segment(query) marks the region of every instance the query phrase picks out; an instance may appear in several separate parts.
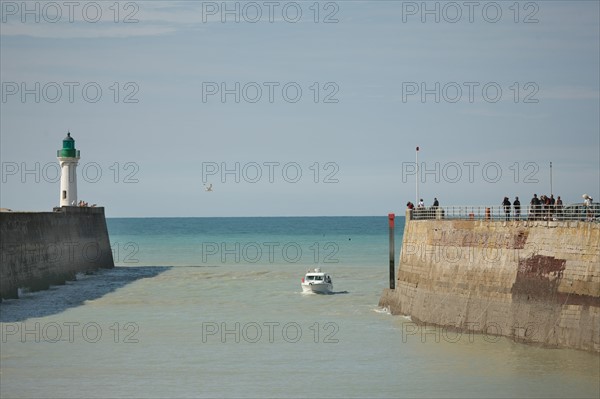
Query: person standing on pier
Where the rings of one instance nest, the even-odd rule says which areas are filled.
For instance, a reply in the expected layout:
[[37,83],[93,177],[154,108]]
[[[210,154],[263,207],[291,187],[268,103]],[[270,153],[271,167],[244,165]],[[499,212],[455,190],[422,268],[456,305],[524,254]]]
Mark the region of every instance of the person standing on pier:
[[591,221],[593,220],[592,207],[593,198],[586,194],[583,195],[584,201],[584,207],[586,210],[586,219],[587,221]]
[[434,200],[433,204],[429,210],[429,218],[433,218],[432,219],[436,217],[438,206],[439,208],[439,202],[437,198],[434,198]]
[[534,194],[533,197],[530,202],[530,219],[532,220],[536,220],[538,215],[540,205],[540,201],[537,196],[537,194]]
[[516,220],[520,220],[520,214],[521,210],[520,203],[518,196],[516,196],[513,202],[514,212],[515,218]]
[[507,222],[510,218],[510,215],[511,203],[508,198],[509,197],[504,197],[502,204],[504,207],[506,218]]
[[560,196],[558,196],[555,204],[556,210],[555,208],[556,212],[557,218],[560,218],[562,215],[563,202]]
[[414,215],[416,219],[425,218],[428,216],[425,213],[425,207],[423,199],[421,198],[418,203]]

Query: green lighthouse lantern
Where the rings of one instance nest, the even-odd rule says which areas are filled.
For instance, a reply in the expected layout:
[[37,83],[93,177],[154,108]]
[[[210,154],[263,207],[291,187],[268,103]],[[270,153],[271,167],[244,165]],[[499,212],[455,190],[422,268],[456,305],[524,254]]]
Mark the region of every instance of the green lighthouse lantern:
[[75,141],[71,136],[69,131],[66,136],[63,140],[63,148],[58,151],[57,157],[62,158],[79,158],[79,151],[75,149]]

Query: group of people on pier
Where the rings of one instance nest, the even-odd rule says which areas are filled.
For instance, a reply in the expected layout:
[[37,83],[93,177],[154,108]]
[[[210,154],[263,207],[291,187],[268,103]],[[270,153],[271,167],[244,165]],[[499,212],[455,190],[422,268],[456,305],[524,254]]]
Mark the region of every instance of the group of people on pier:
[[529,217],[532,220],[550,220],[554,219],[555,214],[560,215],[563,209],[563,203],[559,195],[555,201],[553,194],[551,194],[549,198],[547,195],[541,195],[539,199],[535,193],[530,202],[531,211]]
[[[549,198],[547,195],[542,195],[538,198],[537,194],[534,194],[530,202],[530,206],[528,216],[528,220],[551,220],[562,212],[563,204],[561,197],[559,195],[556,200],[552,193]],[[503,202],[500,204],[503,206],[506,220],[510,220],[511,216],[511,204],[514,210],[514,220],[520,220],[521,216],[521,204],[517,195],[512,205],[508,197],[504,197]]]
[[[418,209],[425,208],[424,202],[422,198],[421,198],[418,203],[417,207],[416,208]],[[439,202],[437,198],[434,198],[434,200],[433,204],[431,208],[435,209],[439,207]],[[408,203],[407,201],[407,209],[413,210],[415,207],[413,203],[409,201]]]
[[423,199],[421,198],[418,203],[416,208],[412,202],[407,202],[407,209],[412,210],[414,219],[431,219],[435,218],[438,211],[443,215],[444,210],[440,207],[439,202],[437,198],[435,198],[431,207],[427,208],[424,203]]
[[[90,205],[85,201],[81,200],[79,201],[78,201],[77,205],[75,205],[75,201],[72,202],[72,206],[85,207],[90,207]],[[91,207],[96,207],[96,204],[92,204]]]

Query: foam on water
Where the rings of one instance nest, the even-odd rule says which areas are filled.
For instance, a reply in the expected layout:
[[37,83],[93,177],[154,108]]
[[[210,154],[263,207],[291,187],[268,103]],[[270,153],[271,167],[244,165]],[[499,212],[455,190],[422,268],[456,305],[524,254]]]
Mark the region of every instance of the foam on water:
[[381,313],[389,315],[391,315],[391,312],[389,308],[385,307],[378,307],[373,309],[373,311],[377,313]]

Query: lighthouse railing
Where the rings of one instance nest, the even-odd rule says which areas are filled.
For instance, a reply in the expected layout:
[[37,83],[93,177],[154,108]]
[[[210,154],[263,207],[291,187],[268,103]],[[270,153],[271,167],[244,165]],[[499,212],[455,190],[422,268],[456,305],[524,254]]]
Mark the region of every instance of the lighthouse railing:
[[[57,150],[57,157],[62,157],[61,152],[63,150]],[[76,150],[76,158],[80,158],[80,150]]]

